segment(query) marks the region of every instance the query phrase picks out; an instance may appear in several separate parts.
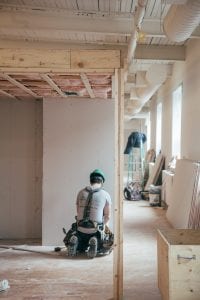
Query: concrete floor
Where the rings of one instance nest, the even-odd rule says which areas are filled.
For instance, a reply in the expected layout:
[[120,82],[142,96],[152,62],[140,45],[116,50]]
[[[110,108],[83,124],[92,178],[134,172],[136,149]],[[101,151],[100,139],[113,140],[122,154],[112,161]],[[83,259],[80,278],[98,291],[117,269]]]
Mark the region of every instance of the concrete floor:
[[[67,257],[65,251],[57,253],[53,251],[55,247],[42,247],[38,245],[28,246],[31,241],[22,241],[27,244],[22,246],[23,249],[39,251],[40,253],[0,248],[0,280],[7,279],[10,285],[9,289],[0,293],[0,299],[16,299],[14,300],[35,299],[39,300],[48,299],[64,299],[105,300],[112,299],[113,277],[112,279],[113,265],[113,253],[108,256],[100,257],[90,260],[84,256],[80,256],[73,259]],[[170,226],[165,218],[165,211],[161,208],[154,208],[150,207],[147,201],[124,201],[124,295],[123,299],[128,300],[162,300],[157,285],[157,265],[156,242],[156,234],[157,228],[169,228]],[[0,240],[0,244],[4,245],[9,242]],[[19,242],[15,242],[9,243],[13,245],[19,244]]]

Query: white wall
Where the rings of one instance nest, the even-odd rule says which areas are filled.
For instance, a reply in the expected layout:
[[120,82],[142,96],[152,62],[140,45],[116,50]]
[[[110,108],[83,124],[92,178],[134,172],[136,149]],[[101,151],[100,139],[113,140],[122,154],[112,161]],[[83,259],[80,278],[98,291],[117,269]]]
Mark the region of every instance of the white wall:
[[[200,159],[200,140],[198,139],[200,128],[200,100],[199,102],[200,94],[200,61],[199,57],[200,49],[200,40],[191,40],[188,44],[186,50],[186,62],[176,62],[173,67],[172,76],[167,81],[159,90],[156,98],[153,99],[153,103],[151,107],[152,122],[154,129],[156,125],[156,104],[161,100],[163,104],[162,135],[162,152],[166,157],[166,165],[171,158],[171,144],[172,136],[171,132],[172,114],[172,92],[181,84],[183,84],[182,120],[181,149],[181,156],[191,159],[198,160]],[[155,134],[152,129],[152,134],[154,134],[152,146],[154,148],[155,138]]]
[[41,190],[42,168],[42,101],[26,100],[18,100],[1,98],[0,101],[0,238],[36,238],[41,237],[41,220],[42,194]]
[[186,63],[184,80],[183,85],[183,107],[182,138],[182,157],[184,157],[196,160],[200,160],[200,141],[199,137],[200,133],[200,40],[194,41],[192,40],[189,44],[187,48],[186,55]]
[[87,99],[83,100],[73,99],[44,99],[43,110],[44,133],[43,138],[43,149],[44,153],[43,158],[43,220],[42,224],[43,240],[43,245],[62,245],[63,238],[62,227],[69,229],[76,213],[75,206],[76,196],[79,190],[84,187],[89,183],[89,175],[92,170],[96,168],[100,168],[105,172],[106,176],[105,188],[111,195],[113,200],[114,188],[114,100],[101,100]]

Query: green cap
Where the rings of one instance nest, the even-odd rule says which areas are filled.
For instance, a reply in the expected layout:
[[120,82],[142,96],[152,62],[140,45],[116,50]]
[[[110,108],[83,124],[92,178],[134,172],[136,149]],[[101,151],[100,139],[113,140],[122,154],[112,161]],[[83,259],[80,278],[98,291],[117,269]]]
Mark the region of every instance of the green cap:
[[93,177],[97,177],[95,176],[99,177],[98,176],[102,178],[104,183],[105,181],[105,176],[103,172],[99,169],[95,169],[90,175],[90,179]]

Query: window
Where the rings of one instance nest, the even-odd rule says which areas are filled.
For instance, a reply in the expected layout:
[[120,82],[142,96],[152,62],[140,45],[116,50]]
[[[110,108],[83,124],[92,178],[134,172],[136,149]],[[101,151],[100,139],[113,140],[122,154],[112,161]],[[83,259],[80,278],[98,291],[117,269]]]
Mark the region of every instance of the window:
[[173,92],[172,99],[172,156],[177,156],[177,158],[180,158],[181,154],[181,121],[182,101],[182,85],[181,85]]
[[151,149],[150,148],[151,142],[151,124],[150,117],[151,119],[150,112],[149,113],[148,111],[146,120],[147,134],[147,150]]
[[157,106],[157,111],[156,128],[156,154],[158,155],[161,150],[161,141],[162,125],[162,103],[159,103]]

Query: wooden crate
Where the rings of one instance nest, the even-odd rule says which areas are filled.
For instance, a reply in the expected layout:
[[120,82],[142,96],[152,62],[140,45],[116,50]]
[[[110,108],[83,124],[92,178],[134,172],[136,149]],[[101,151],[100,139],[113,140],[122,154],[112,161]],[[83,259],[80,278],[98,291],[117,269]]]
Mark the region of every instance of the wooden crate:
[[158,230],[157,242],[158,264],[158,286],[162,295],[162,300],[200,300],[200,230],[184,229],[170,229],[166,230]]

